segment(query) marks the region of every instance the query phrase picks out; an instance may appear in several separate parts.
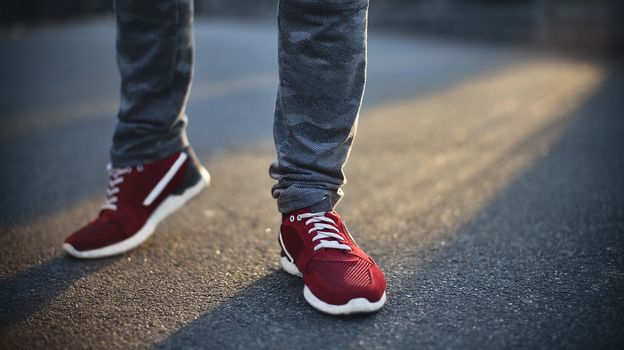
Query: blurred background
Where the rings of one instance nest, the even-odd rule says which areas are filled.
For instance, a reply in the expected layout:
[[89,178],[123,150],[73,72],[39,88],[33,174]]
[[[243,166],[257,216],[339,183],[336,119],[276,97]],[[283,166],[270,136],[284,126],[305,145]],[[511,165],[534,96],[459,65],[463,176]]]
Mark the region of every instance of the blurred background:
[[[616,0],[385,0],[372,2],[370,20],[373,24],[396,29],[503,41],[524,42],[533,42],[573,47],[621,47],[624,35],[621,23],[623,2]],[[73,19],[88,16],[112,13],[111,0],[61,0],[52,2],[43,0],[4,0],[0,5],[2,26],[7,26]],[[269,17],[274,14],[277,0],[195,0],[195,7],[197,16],[224,16],[244,18],[255,17]]]
[[187,108],[190,142],[213,176],[213,185],[193,203],[161,224],[154,236],[136,251],[117,257],[83,264],[65,256],[60,246],[66,236],[96,215],[104,201],[108,153],[119,103],[119,81],[115,53],[115,24],[110,0],[0,0],[0,317],[0,348],[173,348],[291,348],[292,344],[311,349],[353,348],[462,349],[505,348],[553,349],[624,348],[624,85],[622,0],[370,0],[367,84],[357,137],[346,171],[349,180],[339,209],[358,241],[383,268],[388,279],[388,305],[371,317],[337,319],[318,314],[303,302],[301,281],[281,273],[277,264],[279,217],[269,191],[268,165],[274,158],[272,123],[277,80],[276,0],[195,0],[196,68]]

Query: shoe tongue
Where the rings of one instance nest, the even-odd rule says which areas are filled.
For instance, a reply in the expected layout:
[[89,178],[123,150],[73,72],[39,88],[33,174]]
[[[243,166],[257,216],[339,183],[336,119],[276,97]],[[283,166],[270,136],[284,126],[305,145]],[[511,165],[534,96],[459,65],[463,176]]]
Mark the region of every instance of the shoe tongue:
[[325,196],[321,201],[315,204],[310,207],[310,211],[313,213],[322,212],[331,212],[333,209],[331,202],[328,196]]

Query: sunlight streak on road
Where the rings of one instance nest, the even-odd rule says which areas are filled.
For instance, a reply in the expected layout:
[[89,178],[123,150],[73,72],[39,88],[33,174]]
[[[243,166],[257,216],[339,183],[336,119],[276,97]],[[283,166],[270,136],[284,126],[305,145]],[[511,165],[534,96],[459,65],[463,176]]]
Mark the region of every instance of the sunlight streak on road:
[[[352,181],[347,186],[345,203],[357,216],[370,217],[382,206],[401,219],[390,227],[391,221],[372,221],[358,224],[375,240],[374,232],[391,232],[398,241],[433,238],[431,231],[450,232],[470,218],[509,183],[548,151],[574,116],[574,112],[583,105],[605,78],[605,70],[598,66],[572,61],[545,59],[518,64],[488,73],[426,97],[402,101],[370,110],[360,128],[347,173]],[[414,228],[420,215],[436,215],[440,226]]]

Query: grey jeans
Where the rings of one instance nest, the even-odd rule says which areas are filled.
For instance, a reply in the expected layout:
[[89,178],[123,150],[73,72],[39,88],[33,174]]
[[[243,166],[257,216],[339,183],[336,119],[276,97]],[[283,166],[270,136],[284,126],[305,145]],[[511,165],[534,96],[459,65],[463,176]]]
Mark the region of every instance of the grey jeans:
[[[366,67],[366,35],[368,0],[280,0],[278,13],[279,79],[274,121],[274,138],[278,159],[270,165],[270,176],[277,181],[271,190],[281,212],[288,212],[315,204],[328,196],[334,206],[342,195],[341,186],[346,182],[343,170],[354,137],[365,83]],[[114,166],[129,166],[158,160],[187,147],[185,106],[188,96],[193,73],[193,0],[163,0],[159,1],[115,0],[115,9],[117,21],[117,60],[122,82],[120,107],[111,150],[111,159]]]

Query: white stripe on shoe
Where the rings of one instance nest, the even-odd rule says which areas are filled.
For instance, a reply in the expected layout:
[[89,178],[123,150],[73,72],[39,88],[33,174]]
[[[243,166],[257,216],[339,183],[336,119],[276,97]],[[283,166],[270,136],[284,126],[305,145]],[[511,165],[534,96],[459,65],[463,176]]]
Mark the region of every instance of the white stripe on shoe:
[[279,242],[282,249],[287,256],[290,261],[294,263],[294,258],[289,254],[290,253],[286,250],[285,245],[283,241],[282,235],[281,231],[278,237],[279,237]]
[[184,163],[188,156],[185,152],[181,152],[178,158],[164,176],[152,190],[148,195],[143,202],[143,206],[150,206],[153,202],[160,194],[175,175],[180,168]]

